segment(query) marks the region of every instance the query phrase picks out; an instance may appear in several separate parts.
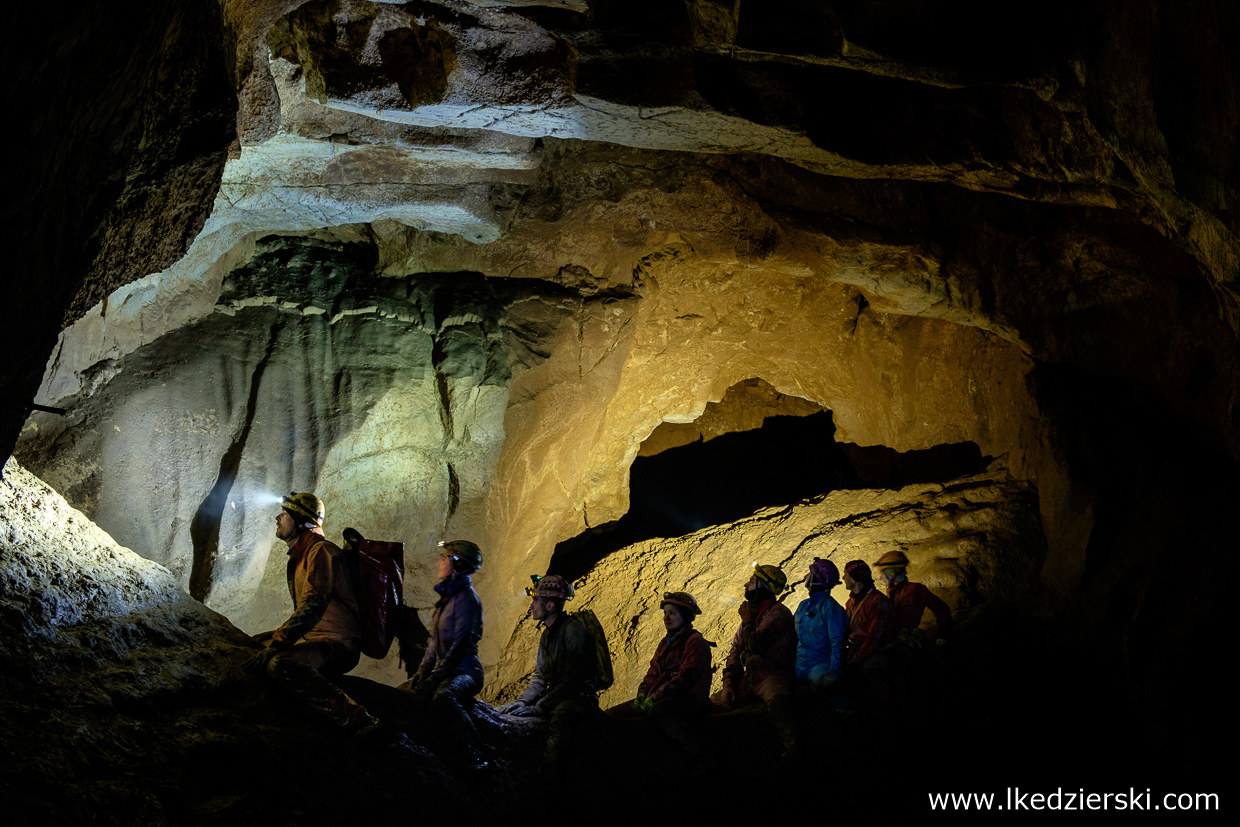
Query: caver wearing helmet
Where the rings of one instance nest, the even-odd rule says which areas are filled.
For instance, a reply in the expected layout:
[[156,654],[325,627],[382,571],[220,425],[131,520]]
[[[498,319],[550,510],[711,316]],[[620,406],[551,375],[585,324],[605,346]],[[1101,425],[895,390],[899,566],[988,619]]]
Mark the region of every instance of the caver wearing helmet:
[[323,501],[313,493],[303,492],[304,493],[292,492],[281,498],[281,508],[288,512],[295,522],[300,526],[309,527],[309,526],[322,527],[325,516]]
[[845,607],[850,619],[848,652],[845,659],[846,666],[859,667],[868,660],[883,655],[882,660],[876,660],[870,668],[886,667],[886,656],[882,654],[890,647],[894,633],[894,614],[890,600],[875,589],[870,567],[863,560],[852,560],[845,565],[843,581],[850,594]]
[[480,738],[465,707],[483,686],[483,670],[476,650],[483,631],[483,615],[480,600],[472,585],[470,575],[481,566],[482,554],[477,544],[467,540],[440,541],[436,572],[439,580],[434,589],[439,596],[433,611],[427,648],[417,671],[401,688],[413,691],[416,696],[430,702],[452,731],[454,744],[458,746],[465,766],[474,771],[489,766],[480,749]]
[[572,599],[576,595],[573,587],[566,579],[559,575],[549,575],[543,576],[531,575],[532,585],[525,589],[526,595],[540,599],[558,600],[561,610],[565,601]]
[[652,706],[665,698],[684,697],[704,706],[708,699],[711,674],[709,644],[693,626],[694,619],[702,612],[695,599],[689,592],[663,592],[660,603],[666,635],[660,644],[634,700],[613,708],[631,706],[636,712],[649,712]]
[[797,639],[796,678],[808,680],[815,687],[826,689],[837,681],[841,671],[843,654],[849,625],[847,613],[831,595],[832,588],[840,582],[839,570],[830,560],[815,558],[805,579],[811,595],[799,604],[794,616]]
[[649,711],[653,705],[665,699],[682,697],[691,702],[685,706],[704,707],[708,701],[711,670],[710,644],[693,626],[694,619],[702,612],[694,597],[686,592],[665,592],[660,603],[666,634],[653,657],[647,674],[640,685],[634,704],[638,711]]
[[594,639],[582,622],[564,612],[564,603],[575,596],[573,586],[560,575],[534,576],[532,585],[524,590],[531,599],[530,616],[544,628],[539,642],[534,673],[521,697],[497,710],[504,714],[522,717],[549,718],[548,735],[540,772],[551,777],[558,776],[567,757],[577,722],[583,717],[598,709],[598,700],[593,687],[596,663]]
[[723,673],[723,688],[711,699],[727,708],[758,701],[764,702],[784,746],[786,755],[796,752],[796,734],[791,711],[790,700],[795,669],[796,637],[792,612],[776,599],[786,586],[788,578],[779,567],[754,563],[751,576],[745,586],[745,601],[739,608],[741,623],[734,636]]
[[288,545],[288,588],[294,602],[294,612],[277,630],[254,638],[266,648],[252,663],[262,668],[279,688],[338,727],[360,735],[376,731],[379,722],[325,677],[342,675],[353,669],[359,661],[361,633],[352,577],[342,551],[323,536],[324,506],[315,494],[293,492],[282,498],[276,520],[276,535]]
[[667,634],[660,643],[634,699],[617,705],[608,710],[609,715],[622,719],[648,715],[664,733],[685,755],[693,768],[701,767],[701,750],[692,731],[692,723],[708,710],[711,675],[711,645],[693,626],[693,621],[701,612],[695,598],[687,592],[664,592],[660,604]]
[[452,540],[450,541],[440,541],[437,546],[442,549],[441,559],[447,559],[452,563],[453,571],[462,574],[468,575],[477,571],[482,566],[482,554],[480,548],[470,540]]
[[920,648],[922,641],[920,626],[925,610],[929,608],[936,620],[937,628],[936,643],[943,646],[950,637],[952,626],[951,612],[946,603],[922,584],[907,580],[906,571],[910,561],[903,551],[896,550],[884,554],[873,565],[879,572],[879,579],[893,605],[895,633],[898,642],[912,649]]
[[891,651],[895,636],[894,629],[895,614],[891,601],[875,587],[870,568],[863,560],[851,560],[844,567],[843,582],[849,593],[845,608],[849,617],[848,641],[843,666],[844,676],[855,689],[850,693],[855,700],[873,705],[875,709],[880,709],[891,703],[893,688],[892,679],[899,668],[892,662]]

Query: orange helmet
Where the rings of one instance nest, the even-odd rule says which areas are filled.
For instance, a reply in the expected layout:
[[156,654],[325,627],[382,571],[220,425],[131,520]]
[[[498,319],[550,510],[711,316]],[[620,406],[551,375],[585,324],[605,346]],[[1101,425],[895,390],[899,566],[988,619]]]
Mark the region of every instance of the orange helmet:
[[665,592],[660,604],[660,608],[670,603],[687,612],[686,616],[689,620],[698,615],[702,612],[693,596],[686,592]]

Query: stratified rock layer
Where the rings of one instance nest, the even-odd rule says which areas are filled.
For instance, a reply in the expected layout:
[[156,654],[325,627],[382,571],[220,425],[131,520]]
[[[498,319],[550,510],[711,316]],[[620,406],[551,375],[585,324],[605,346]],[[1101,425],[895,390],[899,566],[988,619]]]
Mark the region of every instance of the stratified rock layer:
[[[286,611],[279,550],[257,495],[311,487],[328,498],[331,534],[347,523],[410,546],[409,601],[428,610],[432,541],[446,534],[479,540],[488,560],[477,581],[489,613],[482,657],[494,665],[522,611],[524,576],[545,569],[554,549],[626,514],[631,461],[753,379],[800,407],[831,410],[839,440],[881,453],[961,445],[1004,462],[1015,483],[1034,493],[1045,550],[1039,577],[1064,600],[1065,637],[1092,639],[1144,693],[1169,684],[1145,656],[1223,610],[1167,611],[1156,595],[1164,548],[1188,548],[1205,569],[1230,558],[1231,537],[1217,515],[1236,497],[1240,443],[1237,167],[1240,14],[1223,0],[1185,6],[1154,0],[1022,4],[834,3],[425,2],[229,2],[188,16],[206,23],[200,52],[171,24],[164,42],[144,36],[133,65],[171,65],[204,90],[154,112],[180,83],[143,83],[142,117],[105,133],[129,149],[98,164],[125,187],[90,191],[86,222],[32,220],[58,230],[12,246],[52,255],[56,272],[30,318],[31,341],[43,341],[87,269],[102,276],[82,297],[130,280],[65,331],[51,359],[39,401],[72,409],[65,421],[37,415],[22,438],[20,456],[133,549],[169,565],[179,582],[250,629],[270,625]],[[236,136],[209,216],[194,239],[220,160],[219,56],[235,57]],[[62,165],[43,158],[62,194],[80,165]],[[1219,585],[1205,583],[1203,604],[1221,606]],[[91,132],[89,118],[72,126],[71,144]],[[155,245],[126,243],[167,229]]]

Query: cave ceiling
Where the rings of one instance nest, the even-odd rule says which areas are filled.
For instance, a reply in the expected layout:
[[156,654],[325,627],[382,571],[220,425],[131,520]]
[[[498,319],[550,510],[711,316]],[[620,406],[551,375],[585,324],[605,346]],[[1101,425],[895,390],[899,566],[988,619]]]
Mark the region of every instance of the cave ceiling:
[[[1122,558],[1099,550],[1098,520],[1126,521],[1108,459],[1138,450],[1129,417],[1224,464],[1240,459],[1238,146],[1240,107],[1231,41],[1237,13],[1222,3],[1175,15],[1165,2],[1019,3],[996,18],[986,4],[747,2],[384,2],[226,2],[187,20],[218,31],[220,43],[199,49],[198,92],[200,123],[168,158],[131,151],[133,168],[113,209],[95,211],[82,283],[55,285],[58,304],[35,317],[69,321],[56,344],[35,336],[23,352],[48,363],[35,401],[70,411],[31,417],[14,454],[122,544],[168,567],[181,586],[249,632],[268,626],[284,612],[283,560],[271,551],[271,515],[255,500],[262,492],[315,489],[328,501],[330,531],[352,524],[423,553],[444,535],[470,535],[496,556],[479,582],[489,611],[483,661],[495,665],[525,606],[518,588],[562,543],[611,525],[627,512],[633,459],[684,442],[667,431],[715,416],[712,435],[755,428],[765,415],[831,411],[836,442],[903,453],[966,444],[993,463],[974,483],[1004,516],[992,532],[1012,554],[1028,601],[1104,590],[1154,559],[1154,551]],[[1003,591],[991,570],[949,550],[975,534],[958,526],[953,540],[925,545],[924,560],[963,610]],[[433,601],[430,556],[410,558],[409,603],[426,610]],[[767,540],[741,527],[742,546],[775,553],[814,531]],[[882,508],[933,514],[936,494],[920,489]],[[892,538],[840,535],[838,553],[867,554]],[[591,576],[604,584],[638,576],[618,557]],[[1157,465],[1124,471],[1130,481],[1162,476]],[[835,500],[839,514],[865,512],[865,502]],[[682,547],[669,570],[693,579]],[[715,415],[727,397],[738,412]]]

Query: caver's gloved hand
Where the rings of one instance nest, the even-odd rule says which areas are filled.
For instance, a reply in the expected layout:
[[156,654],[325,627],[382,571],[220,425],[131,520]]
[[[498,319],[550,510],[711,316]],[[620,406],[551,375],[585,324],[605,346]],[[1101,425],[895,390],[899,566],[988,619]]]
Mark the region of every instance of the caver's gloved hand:
[[433,697],[438,685],[437,681],[433,680],[430,676],[426,676],[419,681],[413,688],[413,693],[419,700],[430,701]]
[[527,708],[524,702],[517,700],[504,705],[495,710],[499,713],[505,715],[517,717],[521,717],[529,713],[525,711]]
[[419,669],[412,674],[407,681],[401,684],[399,688],[409,691],[416,691],[417,687],[426,681],[430,673],[430,670]]
[[810,670],[808,677],[811,683],[816,687],[820,689],[826,689],[832,686],[839,678],[838,674],[830,671],[827,664],[819,664]]
[[633,703],[635,710],[644,713],[648,713],[653,706],[653,701],[644,695],[638,695],[635,699]]
[[247,672],[254,674],[262,674],[266,669],[270,661],[278,654],[280,650],[272,646],[265,646],[252,655],[243,665],[243,669]]

